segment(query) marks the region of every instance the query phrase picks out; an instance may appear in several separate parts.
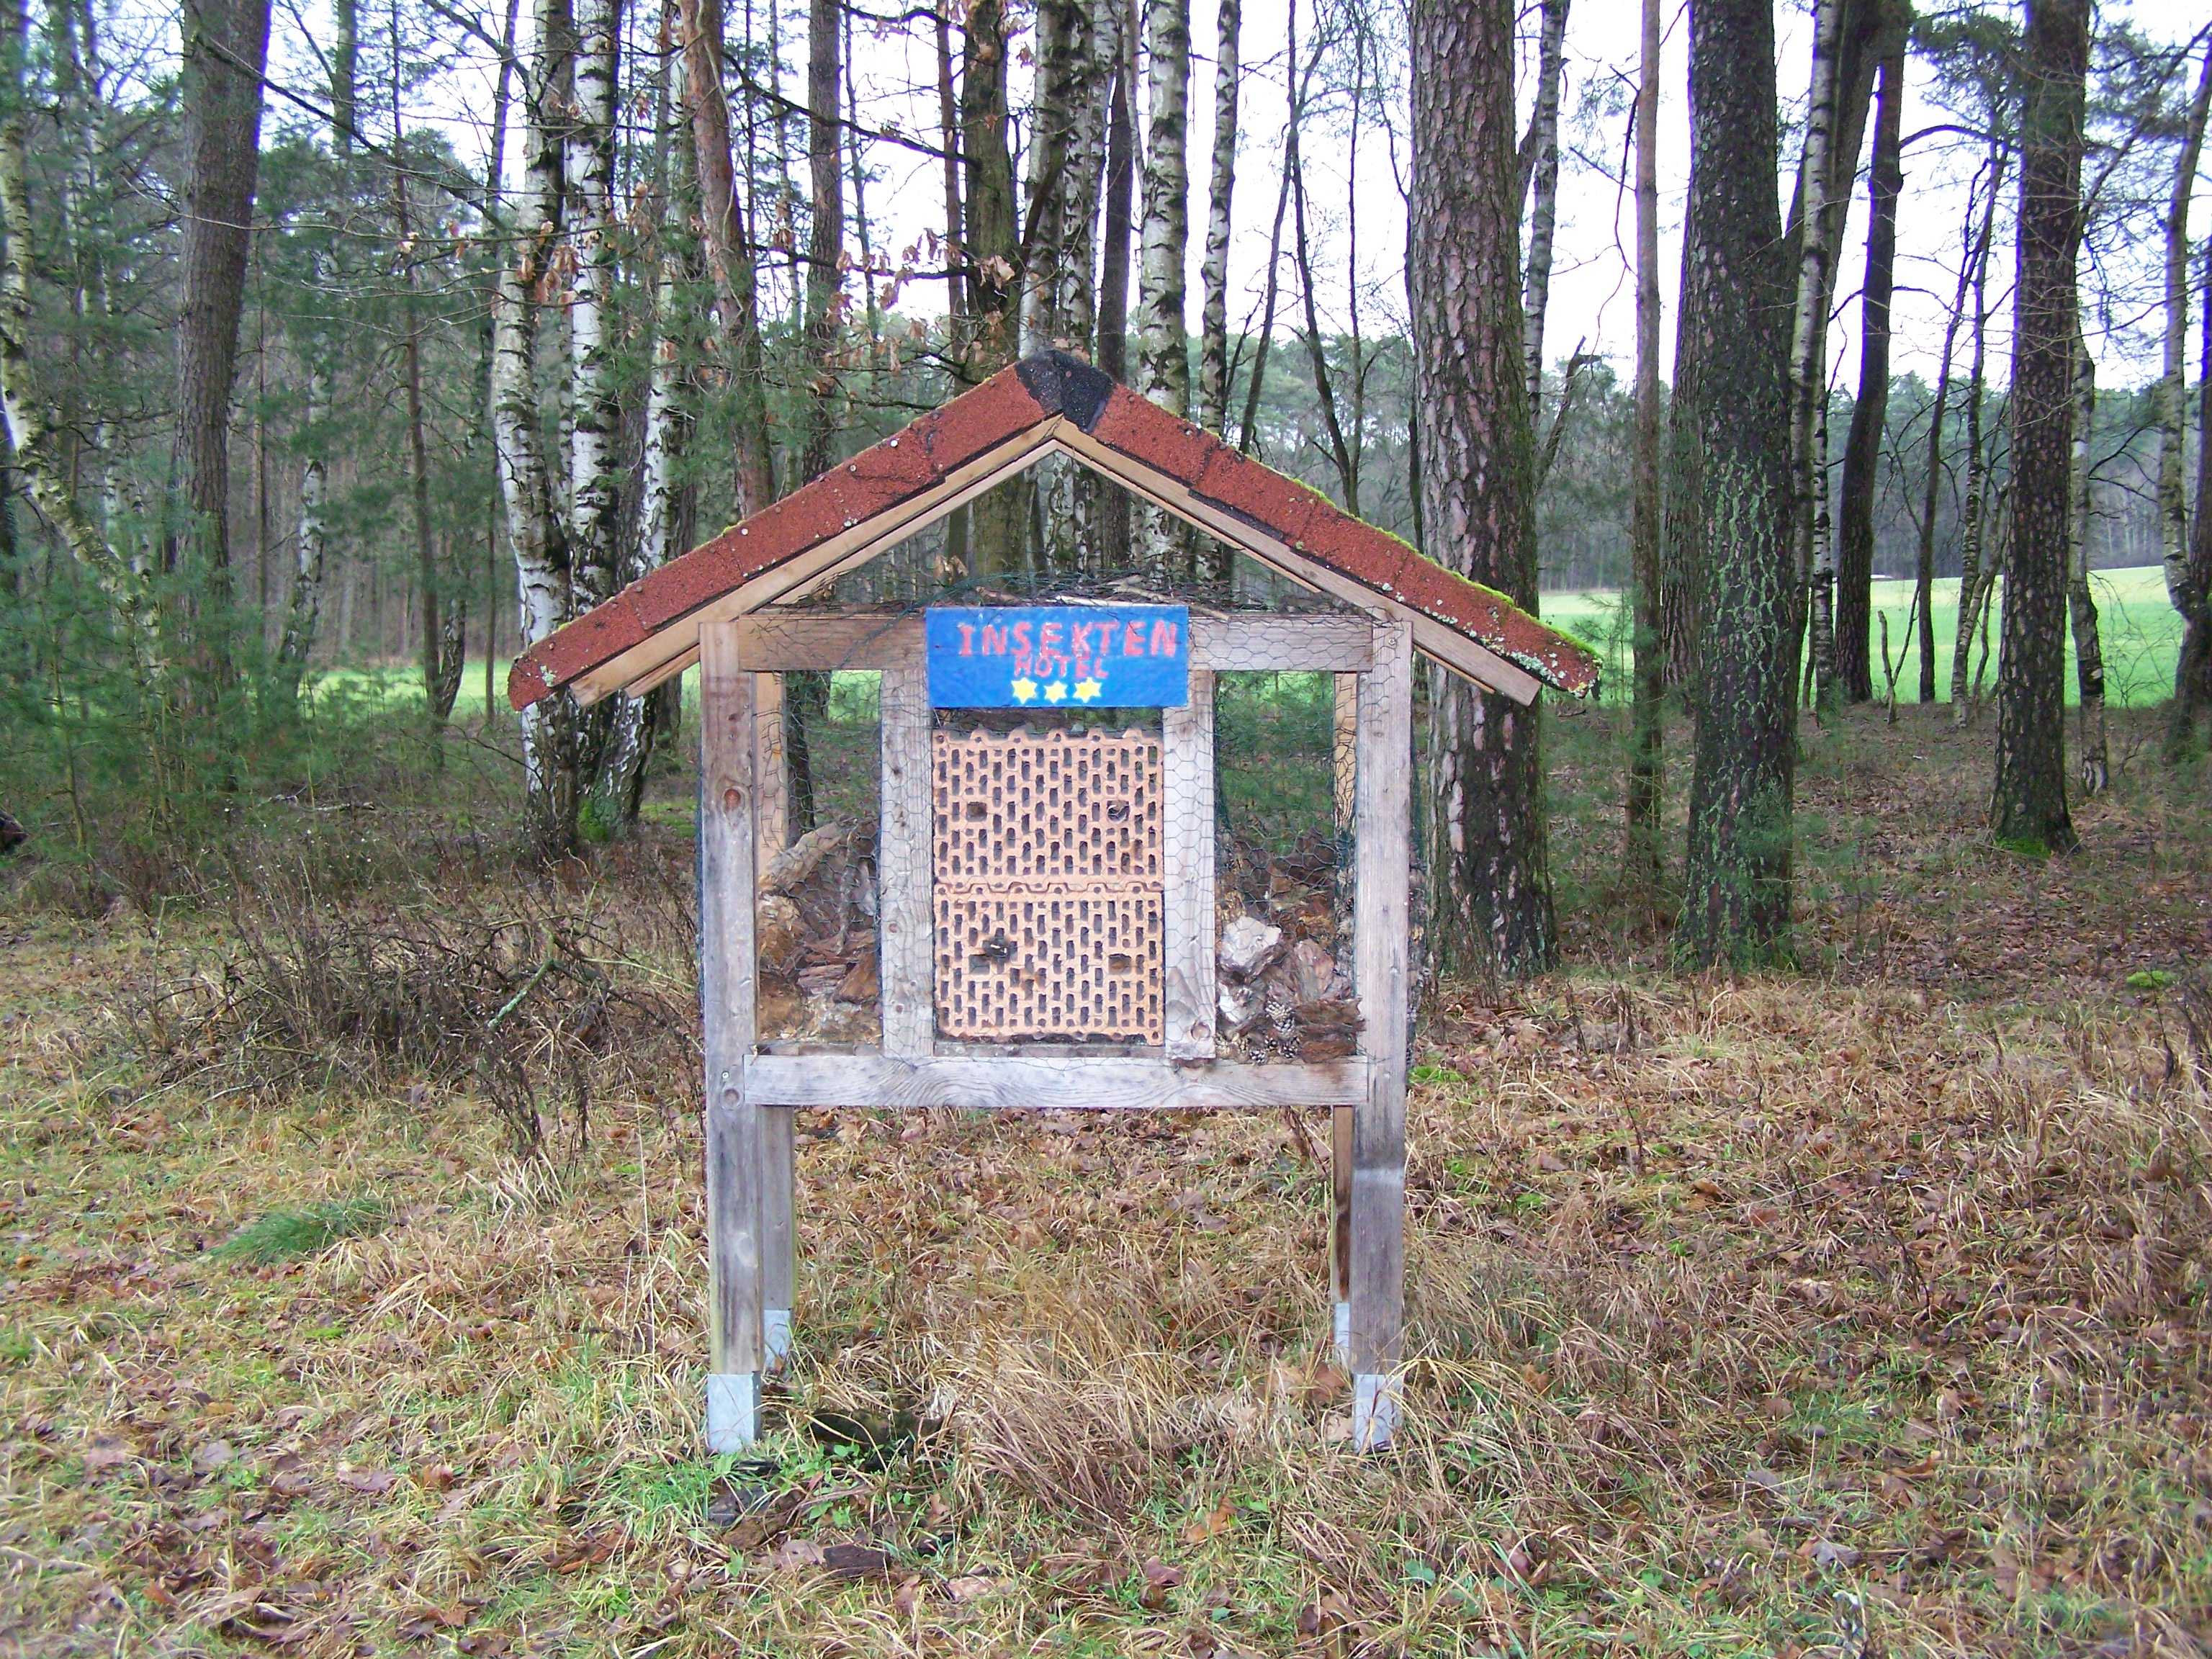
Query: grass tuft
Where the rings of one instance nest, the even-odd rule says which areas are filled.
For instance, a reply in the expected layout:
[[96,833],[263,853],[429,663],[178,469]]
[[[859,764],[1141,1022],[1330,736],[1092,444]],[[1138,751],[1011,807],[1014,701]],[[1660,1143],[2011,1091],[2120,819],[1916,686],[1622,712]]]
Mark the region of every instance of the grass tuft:
[[216,1257],[252,1266],[269,1266],[289,1259],[315,1255],[343,1238],[380,1233],[389,1224],[389,1212],[379,1200],[355,1199],[317,1204],[300,1209],[273,1211],[252,1222],[210,1253]]

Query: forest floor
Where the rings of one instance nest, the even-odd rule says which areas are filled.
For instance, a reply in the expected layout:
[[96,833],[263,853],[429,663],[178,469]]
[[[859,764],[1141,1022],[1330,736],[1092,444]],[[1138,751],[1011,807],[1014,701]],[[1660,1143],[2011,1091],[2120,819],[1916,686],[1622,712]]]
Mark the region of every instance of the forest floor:
[[[1552,722],[1555,849],[1569,966],[1531,985],[1445,987],[1419,1042],[1410,1115],[1409,1413],[1395,1450],[1356,1455],[1328,1338],[1326,1124],[1285,1118],[810,1115],[799,1124],[803,1255],[797,1351],[759,1461],[700,1459],[702,1233],[685,832],[663,827],[546,880],[432,814],[332,814],[270,855],[293,873],[191,908],[82,920],[19,903],[0,929],[0,1652],[20,1653],[1516,1655],[2203,1655],[2212,1644],[2212,819],[2204,769],[2161,769],[2152,712],[2117,716],[2118,787],[2078,812],[2083,852],[2045,864],[1998,854],[1982,835],[1990,740],[1912,708],[1892,730],[1871,710],[1808,738],[1801,779],[1801,973],[1681,979],[1610,898],[1618,848],[1618,722],[1603,712]],[[535,999],[532,1043],[492,1051],[463,1018],[511,986]],[[570,1015],[541,1012],[549,971]],[[513,1152],[535,1117],[544,1155]]]

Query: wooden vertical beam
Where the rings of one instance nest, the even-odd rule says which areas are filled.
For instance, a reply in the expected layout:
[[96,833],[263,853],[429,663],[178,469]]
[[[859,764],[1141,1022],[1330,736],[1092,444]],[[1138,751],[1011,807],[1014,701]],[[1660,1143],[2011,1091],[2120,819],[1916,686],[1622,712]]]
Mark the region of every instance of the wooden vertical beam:
[[[1333,836],[1339,856],[1335,897],[1340,916],[1356,900],[1356,869],[1352,857],[1358,805],[1358,697],[1360,678],[1357,672],[1334,673],[1332,759]],[[1331,1158],[1332,1203],[1331,1250],[1334,1343],[1339,1363],[1349,1366],[1351,1354],[1351,1229],[1354,1113],[1349,1107],[1332,1110]]]
[[1364,1450],[1389,1443],[1397,1419],[1397,1373],[1402,1359],[1405,1121],[1408,1025],[1413,640],[1403,622],[1377,625],[1374,666],[1358,676],[1355,920],[1356,980],[1363,1024],[1363,1048],[1372,1062],[1369,1099],[1354,1110],[1352,1163],[1351,1346],[1354,1384],[1353,1442]]
[[1215,799],[1213,673],[1195,668],[1190,671],[1188,704],[1163,710],[1164,998],[1165,1053],[1170,1060],[1212,1059],[1216,1052]]
[[882,1000],[882,1052],[888,1056],[911,1058],[931,1054],[936,1033],[933,1002],[933,919],[932,903],[932,789],[931,716],[924,669],[918,665],[886,667],[882,672],[880,694],[881,800],[878,854],[880,980]]
[[706,1070],[706,1178],[711,1298],[706,1438],[709,1454],[739,1450],[757,1437],[763,1351],[763,1166],[760,1109],[746,1100],[745,1069],[756,1041],[755,854],[756,780],[753,676],[741,666],[735,628],[712,623],[702,630],[701,975]]
[[1333,1311],[1333,1339],[1337,1363],[1348,1368],[1351,1358],[1352,1216],[1352,1168],[1356,1108],[1340,1106],[1331,1109],[1331,1139],[1330,1165],[1332,1217],[1329,1245]]
[[[789,1352],[795,1285],[794,1158],[793,1114],[787,1110],[766,1110],[760,1120],[763,1166],[763,1322],[765,1369],[780,1370]],[[782,675],[758,672],[753,675],[756,868],[763,871],[788,844],[788,782]],[[741,625],[739,634],[747,659],[756,656],[750,637]]]

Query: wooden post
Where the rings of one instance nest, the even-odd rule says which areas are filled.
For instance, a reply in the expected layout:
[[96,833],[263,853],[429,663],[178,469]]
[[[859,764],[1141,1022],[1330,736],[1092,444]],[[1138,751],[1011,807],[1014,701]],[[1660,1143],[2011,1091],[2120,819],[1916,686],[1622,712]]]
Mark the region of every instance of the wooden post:
[[1164,1015],[1165,1053],[1170,1060],[1211,1060],[1216,1050],[1215,796],[1213,674],[1208,670],[1190,670],[1188,705],[1163,710]]
[[935,1039],[933,920],[932,899],[932,787],[931,716],[924,670],[919,665],[888,666],[882,672],[880,691],[881,796],[878,852],[880,984],[882,999],[882,1054],[911,1059],[931,1054]]
[[757,1436],[763,1346],[763,1235],[762,1110],[746,1097],[746,1066],[756,1041],[755,846],[756,781],[753,676],[741,668],[735,626],[712,623],[702,633],[701,979],[705,1049],[706,1171],[711,1310],[705,1441],[710,1455],[740,1450]]
[[[1334,703],[1332,757],[1333,832],[1339,858],[1336,896],[1340,914],[1356,903],[1356,872],[1351,850],[1356,844],[1359,674],[1340,672],[1333,676]],[[1332,1223],[1330,1237],[1334,1343],[1338,1363],[1349,1367],[1351,1358],[1351,1230],[1354,1113],[1349,1107],[1332,1110],[1331,1137]]]
[[1363,1024],[1363,1047],[1371,1063],[1369,1098],[1353,1112],[1351,1211],[1351,1355],[1354,1384],[1353,1439],[1361,1450],[1388,1445],[1396,1427],[1403,1316],[1405,1107],[1408,1027],[1408,951],[1412,751],[1412,640],[1406,623],[1385,623],[1377,625],[1374,666],[1359,675],[1358,705],[1355,938],[1357,987]]
[[[795,1290],[795,1170],[793,1113],[788,1110],[764,1110],[760,1116],[763,1172],[763,1326],[764,1370],[781,1371],[789,1353]],[[788,795],[782,675],[762,672],[754,674],[753,752],[757,795],[755,867],[763,870],[788,844]]]

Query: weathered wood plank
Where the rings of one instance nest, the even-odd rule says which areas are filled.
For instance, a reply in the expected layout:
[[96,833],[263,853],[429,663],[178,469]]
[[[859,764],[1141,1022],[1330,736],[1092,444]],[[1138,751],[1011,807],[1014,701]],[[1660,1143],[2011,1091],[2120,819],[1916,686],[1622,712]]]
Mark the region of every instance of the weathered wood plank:
[[1351,1355],[1351,1289],[1352,1169],[1356,1106],[1341,1106],[1331,1110],[1331,1213],[1329,1261],[1333,1309],[1333,1338],[1339,1364],[1348,1364]]
[[702,635],[701,862],[701,975],[706,1070],[706,1173],[711,1304],[707,1439],[709,1452],[733,1451],[750,1443],[756,1432],[759,1373],[763,1367],[763,1163],[759,1109],[748,1099],[746,1070],[756,1035],[754,677],[742,662],[733,629],[717,624]]
[[[754,677],[754,772],[757,805],[756,813],[756,868],[764,869],[788,843],[788,779],[786,761],[785,711],[781,674],[757,672]],[[740,634],[739,651],[749,665],[755,660]]]
[[1210,670],[1190,670],[1188,703],[1163,711],[1164,1014],[1165,1053],[1171,1060],[1211,1059],[1216,1047],[1215,800],[1213,675]]
[[1405,1121],[1409,984],[1408,964],[1412,750],[1412,639],[1403,623],[1377,626],[1376,666],[1359,678],[1355,925],[1356,983],[1363,1022],[1362,1048],[1371,1063],[1370,1095],[1355,1110],[1352,1139],[1351,1273],[1351,1356],[1355,1381],[1354,1438],[1363,1447],[1387,1443],[1395,1421],[1395,1397],[1390,1381],[1401,1363],[1403,1307]]
[[[1309,615],[1195,613],[1191,619],[1189,657],[1192,668],[1224,672],[1287,671],[1351,672],[1366,668],[1371,661],[1374,624],[1367,613],[1318,612]],[[752,613],[740,622],[747,660],[777,671],[867,670],[918,665],[923,660],[923,622],[917,613],[818,614],[773,609]]]
[[916,666],[884,669],[880,687],[881,803],[877,861],[883,1049],[886,1055],[908,1057],[928,1055],[934,1040],[931,717],[923,672]]
[[765,1054],[755,1057],[747,1073],[748,1097],[763,1107],[958,1108],[1018,1110],[1051,1107],[1090,1109],[1162,1110],[1336,1106],[1366,1101],[1371,1093],[1369,1062],[1358,1059],[1322,1063],[1252,1065],[1223,1062],[1178,1066],[1164,1060],[1109,1059],[927,1057]]

